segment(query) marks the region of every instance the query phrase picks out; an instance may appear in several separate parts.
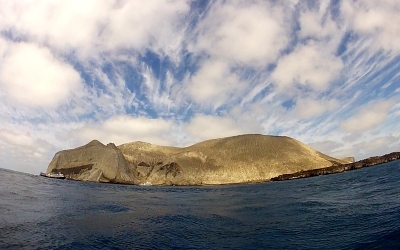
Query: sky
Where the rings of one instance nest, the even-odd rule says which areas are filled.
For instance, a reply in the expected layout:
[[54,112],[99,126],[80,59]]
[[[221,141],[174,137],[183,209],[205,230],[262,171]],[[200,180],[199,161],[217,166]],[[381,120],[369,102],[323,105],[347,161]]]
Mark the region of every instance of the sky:
[[336,157],[354,156],[356,160],[400,150],[400,0],[330,1],[258,1],[130,0],[59,0],[0,0],[0,167],[35,174],[45,171],[56,151],[77,147],[96,139],[105,144],[112,142],[117,145],[135,141],[143,141],[160,145],[187,146],[204,140],[250,133],[270,135],[285,135],[296,139],[326,154]]

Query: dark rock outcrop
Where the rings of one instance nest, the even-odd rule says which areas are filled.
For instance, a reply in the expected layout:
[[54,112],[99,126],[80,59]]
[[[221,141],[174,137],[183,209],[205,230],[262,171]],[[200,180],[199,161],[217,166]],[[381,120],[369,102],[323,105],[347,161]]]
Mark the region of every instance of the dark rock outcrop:
[[363,168],[377,165],[400,159],[400,152],[395,152],[381,156],[376,156],[355,162],[347,164],[337,164],[333,166],[329,167],[298,172],[290,174],[286,174],[280,175],[271,179],[271,181],[277,181],[290,180],[302,178],[306,178],[315,176],[331,174]]

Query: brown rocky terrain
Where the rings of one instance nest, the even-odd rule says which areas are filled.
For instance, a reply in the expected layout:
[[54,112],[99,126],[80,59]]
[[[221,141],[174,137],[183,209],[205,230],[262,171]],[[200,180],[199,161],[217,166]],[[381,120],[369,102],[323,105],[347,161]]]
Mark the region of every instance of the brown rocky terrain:
[[120,183],[146,185],[205,185],[243,183],[268,181],[272,178],[282,175],[348,163],[349,161],[337,159],[327,156],[292,138],[281,136],[253,135],[242,135],[205,141],[184,148],[161,146],[143,142],[134,142],[121,145],[117,147],[111,143],[106,146],[97,141],[93,141],[86,145],[75,149],[59,151],[48,166],[47,173],[62,173],[69,179],[88,181]]
[[344,157],[346,158],[342,158],[340,159],[349,163],[354,163],[355,162],[355,158],[353,157]]

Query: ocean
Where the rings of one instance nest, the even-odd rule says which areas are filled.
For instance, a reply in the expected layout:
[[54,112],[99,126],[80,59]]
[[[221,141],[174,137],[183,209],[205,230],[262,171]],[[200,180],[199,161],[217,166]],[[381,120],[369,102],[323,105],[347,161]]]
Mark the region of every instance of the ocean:
[[0,249],[400,249],[400,160],[378,166],[337,174],[289,181],[219,186],[165,187],[104,184],[52,179],[16,172],[10,170],[0,169]]

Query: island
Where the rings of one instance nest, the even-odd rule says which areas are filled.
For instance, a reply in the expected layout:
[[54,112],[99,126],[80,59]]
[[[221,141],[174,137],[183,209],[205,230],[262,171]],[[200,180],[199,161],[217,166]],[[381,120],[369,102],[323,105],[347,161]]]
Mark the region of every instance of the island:
[[83,146],[76,148],[57,152],[47,168],[46,174],[58,173],[64,175],[66,179],[84,181],[141,185],[213,185],[264,182],[313,176],[319,173],[337,172],[349,170],[364,166],[350,157],[339,159],[324,154],[291,137],[254,134],[247,134],[230,137],[208,140],[186,147],[179,147],[161,146],[139,141],[116,146],[113,142],[105,145],[98,141],[94,140]]

